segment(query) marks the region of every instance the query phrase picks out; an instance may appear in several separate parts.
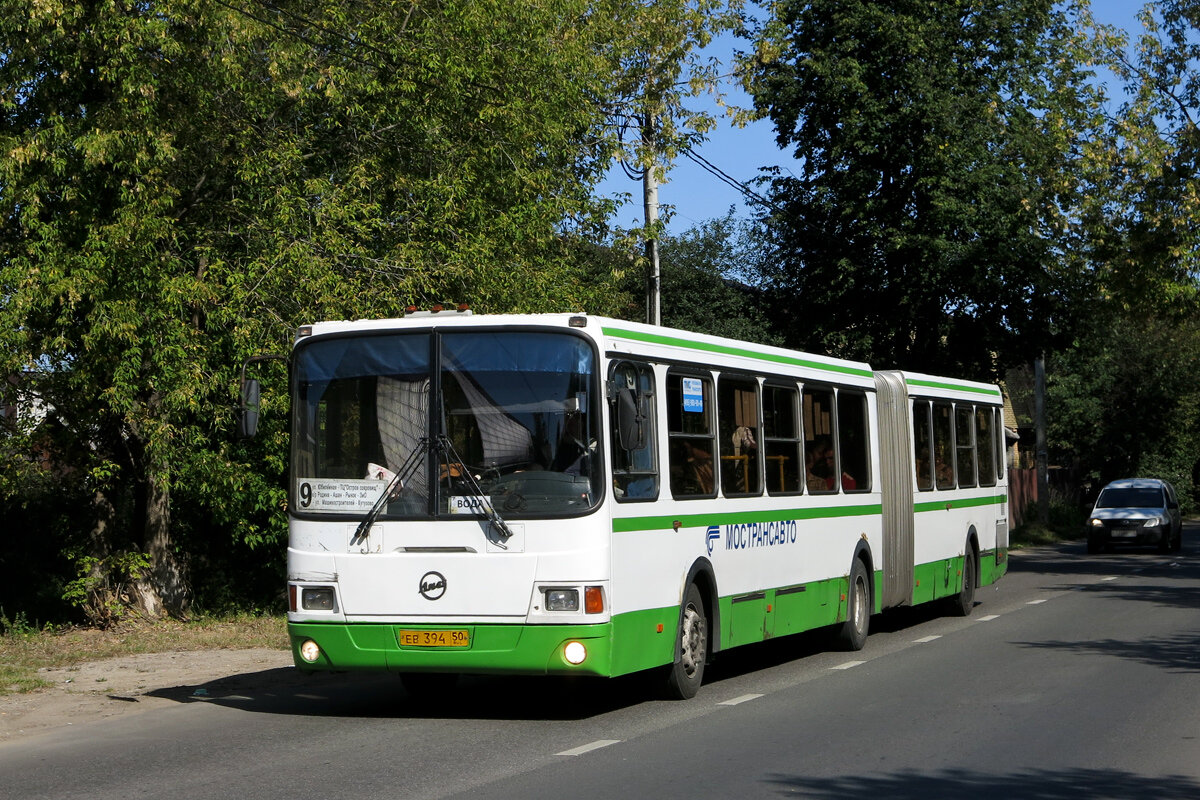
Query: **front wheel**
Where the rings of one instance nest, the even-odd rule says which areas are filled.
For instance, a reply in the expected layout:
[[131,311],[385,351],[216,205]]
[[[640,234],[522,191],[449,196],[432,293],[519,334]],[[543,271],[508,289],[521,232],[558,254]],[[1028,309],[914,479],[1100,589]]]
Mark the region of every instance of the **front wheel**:
[[838,633],[838,641],[844,649],[852,651],[862,650],[867,640],[871,607],[871,597],[866,568],[861,560],[855,557],[849,577],[847,599],[847,616]]
[[707,653],[707,621],[701,594],[694,584],[688,586],[681,613],[676,657],[668,672],[667,689],[670,696],[676,699],[689,699],[695,696],[701,686]]

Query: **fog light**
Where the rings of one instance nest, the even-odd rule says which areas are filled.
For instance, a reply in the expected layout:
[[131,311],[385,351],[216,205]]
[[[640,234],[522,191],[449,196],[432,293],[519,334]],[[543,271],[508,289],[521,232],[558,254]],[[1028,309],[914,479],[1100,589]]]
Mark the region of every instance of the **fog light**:
[[585,660],[587,655],[585,646],[581,642],[573,641],[568,643],[564,649],[564,657],[570,664],[575,665],[581,664]]
[[307,610],[336,611],[336,601],[333,587],[304,587],[302,591],[301,597],[302,609]]
[[315,641],[308,639],[301,644],[299,651],[301,658],[308,663],[315,663],[319,658],[321,654],[320,648]]
[[547,589],[545,592],[545,606],[547,611],[578,611],[579,607],[579,594],[577,589]]

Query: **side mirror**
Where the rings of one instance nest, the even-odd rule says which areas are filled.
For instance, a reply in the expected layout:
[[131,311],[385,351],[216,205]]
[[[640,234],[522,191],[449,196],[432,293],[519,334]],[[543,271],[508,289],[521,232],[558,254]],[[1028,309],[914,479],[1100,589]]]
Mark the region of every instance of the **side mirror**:
[[646,440],[644,404],[644,398],[638,395],[631,389],[622,389],[616,394],[617,436],[619,446],[623,449],[629,451],[641,449],[645,447]]
[[261,387],[258,379],[247,379],[242,382],[241,395],[241,401],[237,421],[237,431],[240,439],[253,439],[257,430],[260,404]]

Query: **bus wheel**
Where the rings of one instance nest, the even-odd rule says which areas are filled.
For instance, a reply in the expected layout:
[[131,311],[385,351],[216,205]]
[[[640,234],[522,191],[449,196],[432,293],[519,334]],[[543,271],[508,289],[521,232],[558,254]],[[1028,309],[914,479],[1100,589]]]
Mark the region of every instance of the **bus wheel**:
[[838,639],[844,649],[852,651],[861,650],[865,645],[868,634],[871,609],[870,593],[866,569],[861,559],[855,558],[850,572],[847,601],[847,616],[838,633]]
[[700,592],[695,585],[690,585],[686,593],[680,623],[677,655],[668,672],[667,687],[670,696],[676,699],[689,699],[695,696],[701,685],[707,654],[707,622]]
[[965,553],[962,577],[963,582],[961,592],[950,598],[950,606],[953,613],[958,616],[967,616],[971,614],[974,606],[975,584],[975,562],[973,550],[968,544]]

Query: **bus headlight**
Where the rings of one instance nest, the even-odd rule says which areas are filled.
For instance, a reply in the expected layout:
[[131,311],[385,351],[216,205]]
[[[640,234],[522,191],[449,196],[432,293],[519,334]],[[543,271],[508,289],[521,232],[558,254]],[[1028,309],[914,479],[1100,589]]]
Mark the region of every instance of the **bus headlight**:
[[579,611],[579,593],[577,589],[547,589],[545,592],[545,607],[547,611]]
[[299,653],[302,659],[308,663],[315,663],[320,657],[321,653],[320,648],[315,641],[308,639],[301,644],[299,649]]
[[319,586],[317,587],[303,587],[301,594],[301,605],[304,610],[337,611],[335,591],[333,587],[327,586]]
[[564,657],[571,665],[579,665],[586,659],[587,655],[585,646],[580,641],[571,641],[564,647]]

